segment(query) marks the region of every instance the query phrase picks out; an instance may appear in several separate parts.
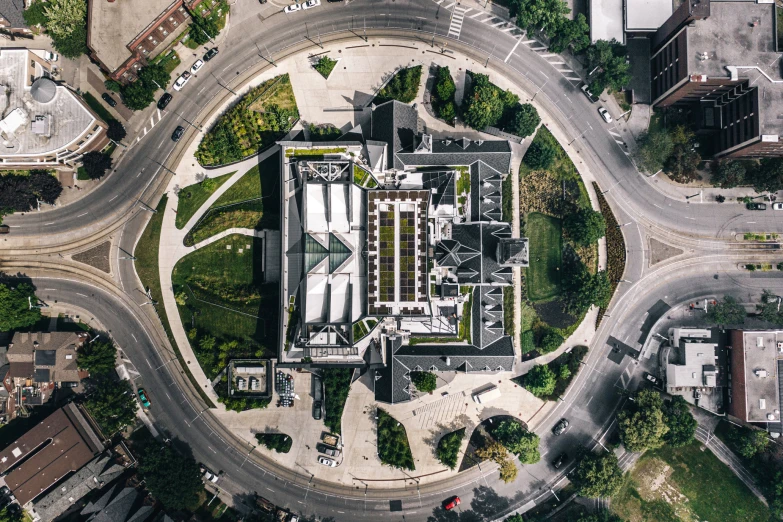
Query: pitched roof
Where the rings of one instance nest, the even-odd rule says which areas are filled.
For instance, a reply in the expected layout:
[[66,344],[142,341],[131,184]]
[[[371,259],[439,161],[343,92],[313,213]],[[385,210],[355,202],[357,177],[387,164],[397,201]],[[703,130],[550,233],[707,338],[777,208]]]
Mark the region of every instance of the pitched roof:
[[23,0],[0,0],[0,15],[8,21],[8,28],[13,29],[18,29],[27,28],[28,26],[25,21],[23,16],[24,8],[24,4]]
[[453,224],[451,230],[451,238],[441,240],[436,247],[436,259],[439,265],[448,267],[456,268],[457,277],[460,284],[510,284],[514,274],[511,267],[501,266],[497,257],[498,249],[501,239],[511,237],[511,228],[509,223],[503,223],[475,222],[477,223]]
[[376,107],[371,114],[370,139],[387,143],[387,167],[400,170],[404,169],[404,163],[399,160],[396,153],[405,150],[413,150],[418,129],[418,111],[411,106],[392,99]]

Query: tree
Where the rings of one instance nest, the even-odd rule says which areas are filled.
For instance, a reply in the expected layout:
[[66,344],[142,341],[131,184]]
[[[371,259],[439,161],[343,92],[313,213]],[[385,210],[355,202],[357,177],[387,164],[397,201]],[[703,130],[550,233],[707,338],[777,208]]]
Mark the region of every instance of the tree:
[[400,70],[391,79],[378,93],[375,100],[376,105],[391,100],[397,100],[403,103],[410,103],[415,99],[418,91],[421,78],[422,66],[415,66]]
[[554,147],[548,143],[544,142],[539,142],[534,140],[531,144],[524,156],[523,160],[527,166],[534,170],[547,170],[552,164],[556,157],[556,151]]
[[591,514],[584,514],[579,517],[576,522],[625,522],[622,518],[608,510],[603,509]]
[[117,120],[112,119],[108,122],[107,137],[111,140],[116,142],[120,141],[126,137],[126,130],[122,124]]
[[96,151],[92,151],[82,155],[82,164],[85,171],[90,178],[91,179],[100,179],[112,166],[112,161],[111,157],[101,152]]
[[41,0],[37,0],[29,5],[23,12],[23,17],[27,25],[31,27],[38,26],[45,27],[48,21],[45,11],[47,4]]
[[99,376],[92,386],[86,401],[85,406],[101,428],[105,435],[109,437],[118,431],[133,423],[136,417],[137,404],[131,384],[126,380],[115,381],[106,376]]
[[762,160],[758,168],[750,172],[746,173],[749,181],[757,192],[775,192],[783,189],[783,161],[779,158],[770,158]]
[[199,495],[203,488],[199,466],[192,457],[180,454],[169,445],[149,444],[140,455],[138,468],[150,493],[168,509],[173,510],[181,510],[196,507],[199,502]]
[[43,10],[46,17],[46,31],[54,38],[63,38],[69,36],[77,27],[85,25],[87,14],[87,3],[83,0],[48,0],[44,5]]
[[[783,311],[779,310],[780,306],[779,301],[779,297],[768,290],[764,290],[761,297],[760,303],[755,306],[758,311],[758,317],[762,320],[776,324],[776,325],[783,324]],[[779,271],[783,267],[778,267]]]
[[515,514],[510,517],[508,517],[503,521],[506,522],[525,522],[523,515],[519,514]]
[[450,101],[439,106],[439,117],[446,121],[451,122],[456,116],[456,110],[454,102]]
[[470,91],[465,97],[463,103],[463,119],[468,126],[481,131],[488,126],[493,126],[499,122],[506,109],[512,107],[518,103],[519,97],[509,91],[504,91],[490,83],[487,75],[476,73],[471,75],[471,84]]
[[48,171],[39,170],[35,170],[30,172],[27,180],[30,193],[43,202],[53,204],[58,199],[62,192],[62,185],[58,179]]
[[713,305],[709,309],[707,316],[712,323],[720,325],[731,325],[744,323],[747,314],[745,309],[741,304],[737,302],[735,298],[727,294],[722,300]]
[[121,92],[122,88],[122,84],[120,82],[113,80],[109,79],[111,80],[106,80],[104,83],[104,87],[108,90],[114,92]]
[[424,393],[430,393],[436,389],[437,385],[437,378],[435,374],[430,372],[417,372],[419,371],[410,373],[411,380],[418,390]]
[[570,11],[566,3],[560,0],[511,0],[509,10],[511,16],[516,16],[516,22],[518,26],[527,31],[542,30],[549,34],[555,34],[566,19],[565,17]]
[[577,465],[572,475],[573,480],[579,489],[579,495],[592,498],[610,497],[616,494],[622,484],[623,473],[619,466],[617,458],[613,453],[606,452],[599,455],[590,453],[583,457]]
[[94,340],[87,343],[80,348],[77,354],[77,364],[79,368],[89,371],[94,376],[110,374],[116,367],[116,357],[117,351],[115,346],[111,340]]
[[534,464],[540,460],[539,445],[539,436],[526,430],[521,423],[514,420],[503,420],[492,432],[492,436],[499,442],[509,451],[517,455],[520,461],[525,464]]
[[657,130],[657,131],[642,133],[637,142],[638,148],[634,155],[634,159],[640,170],[649,174],[653,174],[663,169],[665,163],[672,153],[674,146],[670,135],[664,130]]
[[37,298],[34,293],[34,287],[25,283],[20,283],[13,287],[8,284],[0,283],[0,332],[9,331],[18,328],[22,328],[34,325],[41,317],[40,308],[30,308],[30,302],[37,303]]
[[162,89],[166,89],[170,81],[170,73],[159,63],[154,64],[150,64],[142,68],[139,73],[138,78],[144,85],[153,90]]
[[740,455],[747,459],[751,459],[759,453],[765,451],[769,443],[769,438],[766,431],[757,429],[745,428],[739,438],[736,445]]
[[721,188],[733,188],[745,184],[746,169],[744,163],[740,161],[723,160],[719,162],[713,172],[712,179],[712,184]]
[[497,442],[493,442],[484,447],[480,448],[475,451],[476,456],[484,460],[490,460],[500,465],[500,478],[507,483],[515,480],[517,473],[517,469],[513,462],[509,459],[507,450],[503,445]]
[[549,353],[555,350],[561,346],[565,339],[563,337],[557,330],[550,328],[543,335],[539,344],[539,349],[541,353]]
[[695,179],[696,175],[696,170],[701,160],[699,153],[695,151],[694,142],[694,133],[686,130],[684,126],[680,125],[675,127],[671,134],[673,146],[671,153],[664,166],[667,173],[673,180],[684,183]]
[[216,189],[217,187],[217,182],[214,178],[206,177],[200,182],[201,187],[205,190],[208,191],[212,191]]
[[144,85],[141,81],[138,80],[123,87],[122,94],[123,100],[126,106],[132,110],[142,110],[151,104],[154,100],[154,90],[151,90]]
[[594,72],[590,75],[589,90],[597,96],[607,88],[617,91],[621,90],[630,80],[630,66],[626,61],[626,47],[613,39],[612,41],[599,40],[586,49],[587,69]]
[[604,237],[606,230],[606,224],[603,216],[604,215],[589,208],[583,208],[565,216],[564,226],[569,236],[579,245],[584,246],[588,246],[596,242],[599,238]]
[[663,407],[664,417],[664,421],[669,429],[668,433],[664,436],[664,441],[669,445],[675,447],[681,447],[686,445],[694,440],[695,431],[697,426],[697,422],[691,413],[687,402],[682,396],[676,395],[670,400],[665,402]]
[[199,339],[199,348],[204,351],[209,352],[213,351],[216,341],[215,337],[209,335],[205,335]]
[[513,114],[508,130],[512,133],[523,138],[533,134],[541,121],[538,113],[534,106],[530,104],[517,105],[517,107]]
[[211,16],[207,17],[203,17],[197,14],[191,14],[192,22],[189,34],[192,39],[199,45],[206,44],[210,39],[218,35],[219,31],[216,21]]
[[439,101],[443,102],[453,100],[456,90],[455,82],[453,80],[448,66],[443,66],[438,69],[435,86],[435,93]]
[[256,438],[259,443],[267,447],[268,449],[273,450],[277,453],[288,453],[292,446],[292,438],[286,434],[274,433],[257,433]]
[[542,364],[532,367],[524,378],[524,386],[529,392],[538,397],[545,397],[551,395],[554,391],[556,383],[556,377],[548,365]]
[[577,259],[568,263],[564,270],[565,274],[563,285],[562,300],[564,312],[577,316],[583,313],[592,305],[606,308],[611,298],[611,284],[606,271],[601,271],[591,275],[586,266]]
[[562,53],[570,46],[574,53],[579,53],[590,46],[589,26],[585,15],[579,12],[574,19],[565,19],[559,26],[550,39],[549,51],[555,53]]
[[561,364],[557,370],[557,379],[562,381],[566,380],[570,378],[572,373],[570,369],[567,364]]
[[621,439],[627,450],[637,452],[661,447],[664,443],[664,436],[668,433],[669,429],[664,420],[663,411],[663,402],[659,392],[652,390],[643,390],[636,393],[633,403],[618,414],[618,426]]
[[23,515],[22,509],[17,505],[12,504],[8,504],[0,510],[0,522],[22,522],[26,519]]
[[60,37],[56,36],[52,36],[52,42],[55,49],[65,57],[74,59],[88,52],[87,41],[86,21],[73,28],[73,31],[66,36]]
[[444,435],[439,441],[436,450],[436,456],[439,461],[453,470],[456,467],[458,459],[460,447],[465,436],[466,428],[461,429]]

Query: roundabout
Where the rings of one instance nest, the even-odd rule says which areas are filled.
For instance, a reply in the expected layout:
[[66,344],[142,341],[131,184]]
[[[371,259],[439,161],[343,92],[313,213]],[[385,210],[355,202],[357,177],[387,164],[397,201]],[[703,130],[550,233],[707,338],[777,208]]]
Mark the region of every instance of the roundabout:
[[[442,507],[444,499],[456,495],[462,499],[460,520],[494,520],[520,509],[525,510],[550,497],[563,484],[570,465],[555,469],[549,461],[573,446],[598,447],[604,444],[616,412],[651,363],[643,348],[652,331],[644,328],[644,320],[661,300],[673,311],[691,300],[714,295],[734,295],[744,302],[755,302],[764,289],[783,291],[780,280],[758,278],[737,268],[738,263],[781,261],[735,236],[754,231],[783,232],[783,224],[772,214],[758,217],[737,206],[690,202],[656,189],[656,180],[641,176],[612,134],[593,107],[569,78],[559,73],[520,36],[472,18],[465,18],[457,40],[449,34],[449,13],[437,3],[354,1],[342,6],[322,6],[319,18],[304,12],[284,19],[282,13],[259,19],[246,4],[238,7],[220,54],[209,64],[213,71],[172,101],[170,116],[124,155],[114,172],[76,208],[65,207],[37,214],[7,216],[6,223],[14,227],[0,254],[0,269],[7,273],[23,272],[34,279],[40,299],[86,307],[102,323],[135,366],[156,404],[150,415],[162,436],[188,444],[196,459],[223,473],[222,489],[239,504],[252,505],[254,492],[298,513],[349,521],[382,515],[397,520],[450,520]],[[626,268],[601,323],[589,338],[589,350],[581,369],[560,401],[532,409],[524,420],[541,438],[541,462],[522,466],[516,482],[501,483],[495,464],[452,474],[449,478],[399,475],[373,483],[364,475],[339,483],[296,462],[281,465],[247,438],[226,427],[228,416],[219,404],[216,413],[205,398],[216,404],[210,383],[189,347],[186,329],[179,320],[169,271],[193,248],[183,246],[184,235],[201,214],[195,214],[181,230],[174,225],[174,186],[184,189],[204,173],[210,178],[237,172],[200,207],[205,210],[245,173],[266,158],[265,153],[232,166],[202,169],[192,156],[206,128],[253,84],[286,72],[299,73],[312,55],[325,52],[342,57],[337,67],[365,67],[363,79],[348,79],[324,102],[314,100],[320,87],[313,82],[301,91],[308,101],[300,111],[347,130],[354,125],[354,103],[366,114],[381,72],[389,73],[404,64],[432,63],[489,74],[492,81],[536,106],[544,124],[570,157],[586,185],[597,182],[616,217],[625,242]],[[173,349],[156,312],[132,262],[122,258],[123,252],[132,255],[156,207],[163,215],[160,268],[162,300],[177,348]],[[109,274],[74,261],[73,255],[107,241],[113,246]],[[618,361],[608,356],[615,341],[642,348],[639,358],[627,353]],[[651,240],[679,249],[681,253],[658,261],[652,253]],[[168,136],[184,117],[192,122],[179,144],[169,143]],[[551,435],[551,427],[567,416],[572,426],[562,438]],[[524,374],[536,360],[517,364],[513,376]],[[171,194],[163,209],[157,205],[165,192]],[[620,459],[629,466],[633,455]],[[356,93],[345,97],[352,86]]]

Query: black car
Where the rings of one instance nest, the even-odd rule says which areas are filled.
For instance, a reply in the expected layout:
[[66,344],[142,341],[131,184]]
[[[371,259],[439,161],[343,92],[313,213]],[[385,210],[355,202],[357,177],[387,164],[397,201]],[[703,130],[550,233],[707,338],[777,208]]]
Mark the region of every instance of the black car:
[[762,203],[757,203],[751,202],[746,204],[746,208],[749,210],[766,210],[767,206],[766,204]]
[[320,401],[314,401],[313,406],[313,418],[316,420],[320,420],[322,416],[322,402]]
[[163,109],[169,104],[173,96],[169,93],[167,92],[162,95],[157,104],[158,109],[162,110]]
[[117,105],[117,101],[107,93],[103,93],[101,96],[104,101],[109,105],[112,107],[116,107]]
[[185,130],[183,126],[178,126],[175,130],[172,135],[172,140],[176,142],[180,140],[183,135]]
[[554,426],[553,431],[552,429],[554,435],[558,436],[564,433],[567,429],[569,425],[569,422],[564,418],[563,418]]
[[212,48],[205,53],[203,57],[203,61],[206,62],[210,61],[211,59],[215,57],[218,53],[219,52],[217,48]]
[[552,463],[552,464],[555,469],[559,469],[563,464],[567,462],[569,458],[567,454],[568,453],[561,453]]

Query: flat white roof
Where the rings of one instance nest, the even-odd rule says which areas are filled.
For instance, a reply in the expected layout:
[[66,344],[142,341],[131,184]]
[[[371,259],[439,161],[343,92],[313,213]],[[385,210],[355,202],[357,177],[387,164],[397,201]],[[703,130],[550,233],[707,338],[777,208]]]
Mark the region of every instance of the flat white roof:
[[608,40],[615,39],[624,44],[623,0],[590,0],[590,35],[593,42],[600,40]]
[[630,32],[637,31],[655,31],[670,17],[673,12],[672,0],[625,0],[626,10],[625,30]]

